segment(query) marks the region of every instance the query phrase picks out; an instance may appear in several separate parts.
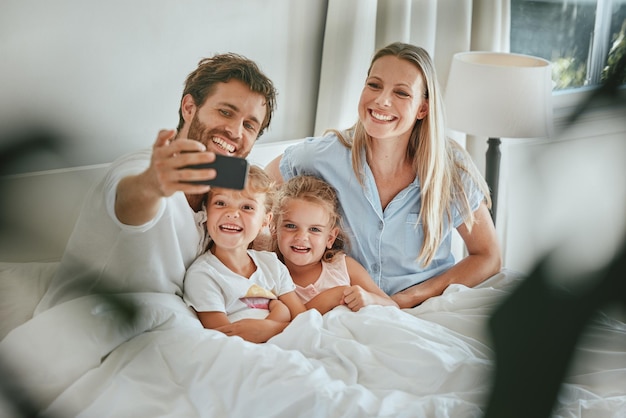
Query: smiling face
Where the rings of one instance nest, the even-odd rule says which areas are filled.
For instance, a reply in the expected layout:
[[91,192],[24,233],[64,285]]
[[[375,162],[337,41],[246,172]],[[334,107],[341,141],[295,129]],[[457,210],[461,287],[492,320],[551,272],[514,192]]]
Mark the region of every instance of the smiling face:
[[208,233],[214,243],[212,250],[215,254],[216,247],[222,250],[238,249],[246,250],[248,246],[257,236],[263,227],[268,225],[272,215],[266,209],[266,193],[253,193],[228,189],[213,188],[209,196],[207,207],[207,220],[206,225]]
[[293,198],[284,204],[276,226],[276,234],[277,244],[287,266],[293,265],[302,267],[310,264],[319,263],[326,249],[331,247],[338,234],[338,228],[332,225],[329,212],[325,207],[307,200]]
[[409,137],[414,125],[418,119],[423,119],[428,113],[428,103],[424,95],[426,90],[422,74],[417,66],[403,59],[388,55],[377,59],[373,64],[361,94],[358,109],[360,119],[367,133],[375,139]]
[[214,92],[208,96],[201,107],[197,107],[191,95],[184,96],[181,107],[181,112],[185,121],[183,128],[178,137],[184,137],[202,142],[208,150],[219,154],[246,157],[250,152],[258,136],[267,111],[265,100],[261,94],[252,92],[246,84],[236,79],[233,79],[225,83],[216,83]]

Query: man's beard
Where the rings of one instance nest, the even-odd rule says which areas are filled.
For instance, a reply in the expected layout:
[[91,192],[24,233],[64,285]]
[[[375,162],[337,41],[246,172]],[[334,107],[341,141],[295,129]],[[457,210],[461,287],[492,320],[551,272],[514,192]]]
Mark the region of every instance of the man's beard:
[[[235,142],[227,132],[219,129],[210,129],[203,123],[199,120],[197,112],[192,119],[188,133],[188,138],[202,143],[208,150],[217,151],[221,150],[229,154],[231,153],[220,146],[220,145],[213,142],[212,138],[216,136],[225,138],[232,142]],[[232,155],[239,155],[240,148],[236,148],[236,152]]]
[[213,133],[208,129],[206,125],[201,122],[198,117],[198,113],[196,113],[192,120],[189,128],[187,138],[200,142],[208,148],[210,143],[213,136]]

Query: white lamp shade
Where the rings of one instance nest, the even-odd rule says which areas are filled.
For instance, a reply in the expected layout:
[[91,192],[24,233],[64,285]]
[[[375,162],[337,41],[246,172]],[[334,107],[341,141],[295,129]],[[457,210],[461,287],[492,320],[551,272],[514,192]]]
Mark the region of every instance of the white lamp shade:
[[550,62],[540,58],[519,54],[488,52],[466,52],[454,54],[450,70],[445,95],[445,102],[448,127],[454,130],[477,136],[504,138],[525,138],[548,137],[552,135],[552,87]]

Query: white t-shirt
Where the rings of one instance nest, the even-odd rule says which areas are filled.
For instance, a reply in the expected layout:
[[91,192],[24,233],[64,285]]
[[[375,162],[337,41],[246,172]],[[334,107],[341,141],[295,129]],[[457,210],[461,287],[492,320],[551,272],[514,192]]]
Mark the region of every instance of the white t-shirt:
[[122,224],[115,216],[114,208],[117,185],[122,178],[142,172],[150,165],[151,149],[124,156],[113,162],[105,175],[88,193],[58,269],[46,293],[37,307],[36,314],[65,301],[87,294],[107,292],[117,293],[136,292],[157,292],[181,295],[185,271],[205,247],[206,236],[203,225],[206,220],[205,210],[196,213],[192,210],[183,192],[178,192],[167,198],[163,198],[157,215],[144,225],[132,226]]
[[[248,278],[234,273],[209,251],[197,258],[187,272],[184,283],[184,301],[198,312],[224,312],[232,322],[243,317],[264,318],[268,314],[267,302],[284,294],[295,290],[295,286],[287,268],[278,258],[275,253],[266,251],[247,250],[257,268],[255,272]],[[265,299],[265,305],[259,303],[258,299]]]

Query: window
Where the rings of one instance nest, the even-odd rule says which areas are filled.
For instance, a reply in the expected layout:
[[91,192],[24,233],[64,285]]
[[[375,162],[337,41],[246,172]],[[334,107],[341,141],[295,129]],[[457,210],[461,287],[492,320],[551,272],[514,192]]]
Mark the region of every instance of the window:
[[[626,0],[511,0],[511,35],[510,44],[511,52],[531,55],[550,60],[553,65],[553,80],[555,84],[555,90],[564,90],[600,84],[614,70],[618,58],[626,53]],[[626,84],[626,74],[621,74],[621,82]]]

